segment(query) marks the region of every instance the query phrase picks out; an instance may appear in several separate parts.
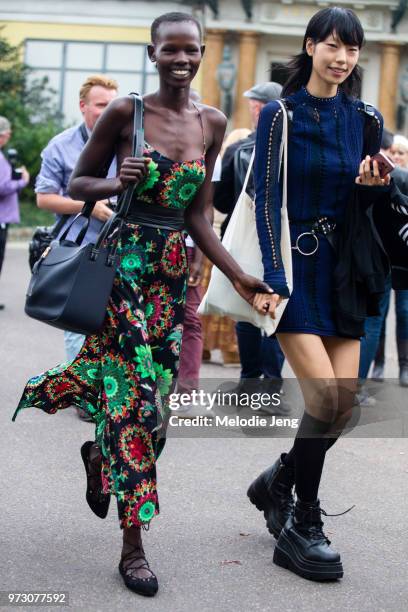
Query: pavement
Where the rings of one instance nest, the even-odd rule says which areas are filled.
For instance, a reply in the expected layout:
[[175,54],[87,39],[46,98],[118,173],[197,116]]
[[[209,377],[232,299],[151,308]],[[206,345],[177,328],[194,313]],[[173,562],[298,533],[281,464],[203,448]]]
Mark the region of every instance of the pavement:
[[[79,450],[82,443],[93,436],[93,425],[80,421],[72,408],[51,417],[34,409],[22,412],[14,424],[10,420],[27,378],[64,360],[62,332],[29,319],[23,314],[24,293],[29,280],[26,246],[10,244],[0,282],[0,295],[7,308],[0,314],[1,397],[0,428],[1,433],[0,460],[2,466],[0,560],[0,591],[68,591],[71,610],[114,611],[130,610],[184,612],[308,611],[399,612],[406,609],[408,596],[408,537],[406,528],[408,457],[407,438],[395,429],[395,437],[384,437],[377,429],[374,437],[349,435],[341,439],[328,454],[321,487],[321,503],[328,513],[341,512],[355,503],[355,508],[344,516],[325,519],[326,532],[342,556],[345,572],[342,582],[326,584],[308,582],[272,564],[275,541],[266,530],[262,515],[247,501],[246,490],[253,478],[291,444],[285,437],[242,437],[170,438],[158,464],[161,513],[144,537],[147,556],[161,583],[158,595],[152,599],[144,599],[126,590],[117,571],[121,543],[114,502],[104,522],[92,514],[85,502],[85,480]],[[238,368],[226,368],[216,362],[202,366],[202,376],[208,379],[237,378]],[[396,376],[395,350],[389,337],[387,368],[389,376]]]

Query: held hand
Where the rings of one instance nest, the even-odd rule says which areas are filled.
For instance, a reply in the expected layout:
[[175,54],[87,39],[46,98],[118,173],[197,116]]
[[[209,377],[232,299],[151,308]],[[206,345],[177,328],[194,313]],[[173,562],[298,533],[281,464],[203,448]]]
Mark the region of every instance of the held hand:
[[108,220],[112,216],[113,212],[107,205],[109,201],[107,200],[101,200],[96,202],[95,206],[92,212],[92,216],[100,221],[104,222]]
[[367,155],[364,160],[360,163],[359,171],[359,175],[355,181],[358,184],[366,185],[371,186],[382,186],[390,184],[390,177],[389,173],[383,180],[380,176],[378,164],[375,159],[372,163],[370,156]]
[[22,174],[22,179],[28,184],[30,180],[30,175],[25,166],[20,167]]
[[138,184],[147,176],[148,170],[148,165],[152,159],[148,158],[144,158],[126,157],[123,161],[121,165],[118,177],[124,191],[128,186],[130,184]]
[[201,284],[202,276],[202,268],[203,266],[202,261],[193,261],[190,266],[189,270],[188,287],[196,287]]
[[265,315],[269,314],[273,320],[276,318],[276,307],[282,302],[284,298],[278,294],[274,294],[270,295],[263,293],[257,293],[255,297],[253,305],[256,310],[260,314]]
[[235,289],[249,304],[254,305],[254,300],[257,294],[263,291],[263,295],[272,295],[273,291],[267,284],[260,280],[252,276],[242,273],[233,283]]

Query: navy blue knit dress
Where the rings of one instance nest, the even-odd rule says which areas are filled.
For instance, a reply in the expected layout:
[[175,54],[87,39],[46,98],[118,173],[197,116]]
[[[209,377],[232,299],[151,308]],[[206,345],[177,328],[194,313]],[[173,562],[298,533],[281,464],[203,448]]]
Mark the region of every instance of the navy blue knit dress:
[[[293,246],[300,233],[310,231],[311,221],[323,216],[336,223],[338,232],[344,219],[346,205],[355,186],[355,182],[363,152],[363,135],[365,120],[362,102],[348,98],[341,90],[334,98],[315,98],[304,87],[286,99],[287,105],[293,112],[293,119],[290,127],[288,154],[288,212]],[[277,181],[279,165],[279,150],[282,133],[282,109],[276,101],[263,108],[258,125],[254,171],[255,179],[257,227],[264,265],[264,279],[275,292],[285,296],[289,294],[280,252],[280,223],[281,187]],[[277,330],[281,332],[313,333],[322,336],[339,336],[333,317],[333,272],[335,264],[335,253],[327,238],[319,234],[319,247],[314,255],[306,256],[292,249],[293,273],[293,290]],[[378,139],[369,153],[374,154],[380,147],[382,128],[382,117],[376,110],[375,114]],[[308,252],[315,246],[315,239],[307,237],[301,240],[301,249]]]

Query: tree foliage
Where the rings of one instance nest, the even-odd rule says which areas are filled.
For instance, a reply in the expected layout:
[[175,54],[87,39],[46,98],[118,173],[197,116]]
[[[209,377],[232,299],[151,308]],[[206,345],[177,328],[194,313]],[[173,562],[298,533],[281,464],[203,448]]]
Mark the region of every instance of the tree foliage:
[[6,148],[16,148],[19,155],[19,161],[26,166],[31,176],[31,183],[33,184],[41,163],[40,153],[52,137],[61,130],[61,116],[58,112],[53,101],[53,90],[49,87],[47,78],[35,79],[31,70],[22,60],[22,47],[10,44],[0,31],[0,115],[5,117],[12,123],[12,136]]

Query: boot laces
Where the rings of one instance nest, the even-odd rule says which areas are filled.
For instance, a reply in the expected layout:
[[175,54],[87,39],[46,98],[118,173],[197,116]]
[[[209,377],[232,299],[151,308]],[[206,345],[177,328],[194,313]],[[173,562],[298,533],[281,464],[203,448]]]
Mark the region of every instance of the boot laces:
[[[326,512],[323,508],[313,508],[309,509],[306,513],[310,517],[312,524],[309,526],[308,531],[312,539],[316,540],[316,544],[320,541],[325,540],[329,546],[331,542],[324,532],[323,529],[323,523],[320,517],[322,515],[330,517],[334,517],[341,516],[351,511],[355,506],[355,504],[343,512],[335,514],[330,514]],[[319,513],[319,518],[315,517],[315,513]]]
[[343,512],[335,514],[331,514],[327,513],[324,509],[320,508],[320,512],[325,516],[331,517],[335,517],[344,515],[354,509],[355,505],[354,503],[352,506]]

